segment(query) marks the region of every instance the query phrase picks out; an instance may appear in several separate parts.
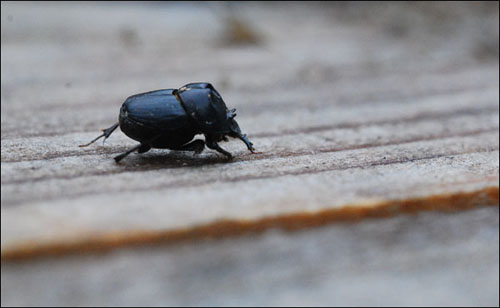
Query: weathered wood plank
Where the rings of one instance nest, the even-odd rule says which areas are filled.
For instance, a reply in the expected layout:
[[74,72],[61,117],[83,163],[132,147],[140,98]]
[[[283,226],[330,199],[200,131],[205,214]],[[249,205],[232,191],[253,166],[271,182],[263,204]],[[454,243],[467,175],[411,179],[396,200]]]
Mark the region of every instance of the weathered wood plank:
[[[414,43],[423,35],[409,30],[408,37],[398,38],[382,24],[347,24],[337,14],[338,8],[293,6],[283,11],[270,13],[268,8],[250,5],[243,15],[256,21],[256,30],[265,33],[261,44],[242,47],[220,44],[224,39],[221,30],[225,25],[209,6],[194,13],[182,6],[157,11],[149,7],[126,6],[118,10],[111,6],[20,4],[2,4],[2,114],[1,151],[2,171],[2,256],[18,247],[85,241],[115,234],[126,238],[129,231],[166,232],[213,224],[221,220],[258,222],[270,217],[381,205],[391,201],[418,198],[425,200],[434,195],[456,196],[494,190],[498,185],[499,92],[498,54],[480,59],[475,48],[493,48],[479,35],[484,30],[470,30],[466,23],[455,23],[456,31],[443,47],[441,35],[419,30],[432,39],[424,47]],[[93,138],[99,129],[114,122],[121,102],[129,95],[158,88],[176,87],[190,81],[213,81],[221,91],[229,106],[239,108],[238,120],[262,154],[250,155],[240,143],[234,141],[224,145],[238,157],[229,163],[215,153],[208,151],[198,156],[160,151],[131,156],[119,166],[110,158],[135,143],[117,132],[103,146],[97,144],[85,149],[75,147]],[[205,27],[196,32],[187,30],[195,20],[205,20]],[[498,195],[493,194],[490,203],[497,203]],[[487,20],[498,21],[497,15]]]
[[216,240],[201,241],[172,245],[115,251],[105,254],[41,260],[19,264],[2,262],[2,304],[6,306],[14,305],[27,306],[31,305],[94,306],[146,305],[151,306],[211,306],[322,305],[327,304],[343,306],[402,305],[494,306],[498,303],[499,275],[498,253],[499,249],[499,207],[488,207],[469,211],[445,214],[434,212],[376,220],[367,220],[353,224],[337,224],[294,233],[271,231],[258,235]]
[[[429,154],[424,143],[418,147],[424,154],[420,157],[413,153],[402,162],[403,154],[395,158],[390,154],[398,151],[394,146],[391,151],[381,152],[371,151],[378,160],[365,163],[359,162],[352,168],[335,166],[335,162],[341,159],[326,155],[317,154],[317,163],[327,167],[319,173],[310,163],[311,158],[306,156],[299,159],[278,159],[276,163],[284,165],[281,169],[270,174],[255,171],[258,167],[254,167],[236,173],[228,167],[218,168],[219,177],[205,179],[203,170],[200,174],[188,174],[182,184],[182,176],[176,176],[181,183],[181,187],[161,180],[163,176],[167,178],[177,178],[172,174],[158,176],[158,172],[147,172],[142,179],[144,188],[123,191],[123,185],[135,184],[133,173],[110,185],[116,192],[105,192],[95,195],[84,191],[72,197],[38,202],[34,201],[22,206],[2,208],[2,234],[10,235],[1,239],[4,252],[27,243],[51,243],[59,241],[86,240],[89,234],[95,234],[120,231],[126,234],[132,230],[169,230],[189,228],[223,219],[236,220],[257,220],[263,217],[305,212],[312,212],[345,206],[358,206],[362,208],[382,200],[401,199],[457,192],[457,187],[462,191],[471,191],[498,184],[498,176],[494,174],[498,169],[498,150],[484,149],[472,149],[475,153],[464,155],[454,152],[454,148],[470,147],[458,138],[444,144],[450,152]],[[105,176],[101,178],[84,180],[83,185],[102,185],[111,181]],[[190,181],[189,175],[204,178],[200,184]],[[357,160],[359,156],[352,152],[350,160]],[[477,168],[478,165],[490,165],[486,168]],[[492,139],[498,140],[498,134],[494,134]]]
[[[474,151],[494,150],[498,148],[497,116],[493,115],[475,116],[473,122],[469,121],[469,117],[458,117],[445,121],[423,121],[415,124],[408,128],[407,124],[369,126],[356,129],[329,130],[310,133],[253,139],[263,153],[258,155],[247,154],[239,142],[229,143],[227,148],[241,155],[229,164],[217,154],[211,153],[195,156],[183,154],[163,154],[161,150],[143,155],[139,158],[131,158],[119,165],[114,164],[109,154],[96,154],[78,155],[76,151],[50,159],[30,161],[12,162],[4,164],[2,172],[5,178],[2,183],[2,206],[8,206],[20,198],[27,201],[42,200],[47,192],[53,196],[66,196],[77,191],[66,189],[72,180],[88,181],[88,176],[98,177],[108,174],[118,181],[126,174],[154,170],[158,171],[152,180],[164,182],[166,187],[173,184],[177,187],[183,183],[209,182],[220,177],[220,170],[227,169],[236,179],[242,171],[254,170],[254,174],[274,174],[280,177],[283,161],[289,161],[288,165],[294,166],[294,160],[304,157],[309,161],[309,167],[321,172],[322,162],[314,162],[315,155],[328,155],[333,159],[339,159],[338,168],[351,168],[355,166],[366,166],[358,161],[378,161],[376,153],[383,153],[388,160],[397,161],[398,156],[404,162],[403,152],[411,153],[412,148],[426,144],[429,148],[428,153],[418,153],[414,157],[426,157],[446,153],[450,155]],[[123,190],[140,190],[154,183],[143,183],[143,179],[139,177]],[[114,192],[110,187],[89,186],[85,185],[86,192]],[[457,141],[466,141],[465,149],[441,148],[444,143],[453,145]],[[349,160],[354,154],[359,156],[354,164]],[[53,180],[55,185],[47,185],[46,180]],[[57,189],[58,193],[50,193],[50,188]],[[117,153],[126,149],[121,147],[113,152]],[[11,193],[13,188],[19,193]],[[56,153],[49,150],[46,153]],[[79,184],[73,187],[83,187]],[[162,175],[161,179],[155,176]]]
[[[294,4],[88,3],[1,3],[1,205],[2,305],[365,305],[489,306],[498,304],[498,206],[499,176],[499,120],[498,3],[376,3]],[[77,148],[116,121],[119,105],[131,94],[182,85],[194,81],[211,81],[219,89],[228,105],[238,109],[238,122],[261,153],[252,155],[236,140],[222,145],[236,155],[230,162],[211,150],[198,155],[160,150],[132,156],[116,165],[111,157],[136,144],[118,131],[103,144]],[[230,18],[246,22],[258,37],[257,44],[237,45]]]

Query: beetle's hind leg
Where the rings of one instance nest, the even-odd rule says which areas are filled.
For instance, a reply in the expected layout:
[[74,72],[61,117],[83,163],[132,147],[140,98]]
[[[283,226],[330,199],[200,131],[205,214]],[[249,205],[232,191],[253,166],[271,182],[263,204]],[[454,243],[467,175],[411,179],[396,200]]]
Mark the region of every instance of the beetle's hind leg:
[[120,161],[131,153],[137,150],[139,154],[140,153],[143,153],[149,151],[151,148],[152,147],[146,144],[140,144],[123,153],[115,157],[114,158],[114,159],[117,163],[120,162]]
[[86,147],[90,145],[98,140],[103,137],[105,137],[103,141],[104,144],[104,142],[114,131],[118,126],[119,128],[119,122],[116,123],[107,129],[103,129],[103,134],[102,134],[87,144],[79,145],[79,147]]

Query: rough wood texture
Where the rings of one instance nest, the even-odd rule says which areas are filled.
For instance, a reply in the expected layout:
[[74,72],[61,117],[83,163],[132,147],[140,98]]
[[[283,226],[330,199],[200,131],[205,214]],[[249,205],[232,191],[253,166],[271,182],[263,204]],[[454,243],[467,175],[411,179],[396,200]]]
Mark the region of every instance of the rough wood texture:
[[118,250],[105,255],[95,255],[41,260],[37,262],[2,265],[2,305],[71,305],[170,306],[294,305],[307,306],[322,305],[341,306],[350,305],[367,306],[402,305],[431,306],[435,305],[468,306],[490,306],[498,303],[499,275],[499,256],[498,206],[453,214],[428,213],[350,224],[337,224],[315,229],[292,233],[273,231],[254,236],[153,247],[137,250]]
[[[95,272],[122,253],[132,267],[145,253],[129,250],[104,258],[35,261],[27,267],[9,263],[13,260],[55,254],[78,253],[138,244],[196,240],[206,236],[222,237],[275,228],[298,229],[341,221],[425,210],[454,210],[498,204],[499,132],[498,3],[450,5],[442,4],[298,5],[237,5],[231,8],[215,5],[60,4],[2,3],[1,203],[2,304],[127,304],[126,296],[113,299],[102,294],[93,302],[85,302],[93,295],[88,283],[48,284],[49,288],[83,289],[81,298],[70,301],[61,293],[43,297],[32,293],[25,302],[16,287],[26,279],[39,282],[49,278],[44,271],[53,267],[64,276],[88,268]],[[238,121],[261,154],[249,154],[242,143],[234,141],[222,145],[237,157],[229,162],[215,152],[209,150],[195,157],[186,153],[155,150],[141,155],[132,155],[117,165],[111,158],[135,144],[118,131],[105,142],[83,149],[78,147],[115,122],[120,104],[128,95],[161,88],[176,87],[192,81],[210,81],[219,89],[229,107],[238,108]],[[274,244],[294,245],[294,251],[311,238],[327,238],[330,231],[308,231],[305,236],[280,234]],[[434,298],[421,304],[483,304],[498,300],[498,291],[484,290],[486,300]],[[212,304],[241,303],[261,304],[274,303],[265,297],[250,301],[244,287],[229,297],[212,300]],[[264,251],[267,245],[251,244],[273,236],[267,233],[256,239],[245,237],[230,240],[237,248]],[[184,293],[166,300],[163,296],[152,297],[150,304],[204,304]],[[477,259],[498,266],[498,236],[495,245]],[[437,242],[428,241],[429,248],[445,261],[451,254]],[[381,242],[391,241],[393,235],[382,232],[369,248],[376,252]],[[497,207],[459,215],[463,221],[482,212],[499,216]],[[284,300],[302,283],[295,277],[289,289],[281,289]],[[456,249],[465,249],[484,239],[480,234]],[[430,227],[441,217],[428,213],[423,222]],[[415,304],[419,301],[398,301],[396,291],[387,303]],[[445,281],[452,284],[454,267],[446,267]],[[498,220],[489,220],[484,229],[498,231]],[[312,251],[323,262],[329,262],[324,250]],[[131,297],[144,300],[143,290],[133,289]],[[207,246],[194,241],[189,255]],[[279,261],[251,260],[254,267]],[[320,278],[320,288],[326,289],[333,281]],[[475,282],[490,285],[493,274]],[[348,279],[348,266],[333,262],[331,266],[343,268]],[[387,290],[400,282],[397,278],[387,281]],[[310,304],[330,304],[331,296]],[[232,244],[210,242],[223,250]],[[240,270],[237,265],[231,269],[232,280]],[[243,251],[234,258],[252,258]],[[97,286],[118,281],[97,280]],[[300,275],[317,275],[302,268]],[[345,299],[344,304],[366,303]],[[385,278],[373,273],[373,281]],[[384,222],[365,222],[380,227]],[[174,257],[170,266],[181,264]],[[412,226],[417,235],[423,228]],[[28,287],[36,294],[36,283]],[[447,235],[457,241],[456,233]],[[359,290],[365,287],[357,280]]]

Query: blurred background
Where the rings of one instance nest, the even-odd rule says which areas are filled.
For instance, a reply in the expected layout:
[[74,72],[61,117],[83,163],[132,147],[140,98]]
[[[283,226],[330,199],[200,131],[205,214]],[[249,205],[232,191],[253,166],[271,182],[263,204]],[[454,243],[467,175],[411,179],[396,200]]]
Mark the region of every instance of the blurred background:
[[[73,145],[85,142],[116,121],[119,107],[127,96],[152,90],[178,87],[191,82],[212,82],[230,108],[237,107],[240,127],[271,160],[254,168],[242,144],[232,142],[223,147],[243,157],[230,168],[222,166],[180,170],[176,175],[186,183],[200,181],[208,174],[216,185],[236,171],[251,168],[258,174],[280,172],[287,162],[275,162],[296,153],[311,153],[311,159],[292,166],[302,170],[327,164],[334,156],[315,161],[314,154],[325,152],[326,147],[355,149],[360,144],[389,143],[399,130],[388,126],[395,123],[409,129],[399,117],[416,121],[426,117],[451,124],[423,124],[410,133],[424,140],[434,138],[434,127],[449,137],[460,127],[462,135],[490,134],[476,139],[481,151],[498,151],[498,143],[490,142],[498,127],[499,6],[498,2],[58,2],[1,2],[2,249],[21,240],[37,241],[31,237],[51,228],[67,236],[86,230],[61,223],[81,219],[97,231],[112,229],[120,216],[137,220],[145,213],[131,206],[141,206],[141,198],[119,197],[125,185],[135,183],[137,191],[172,180],[153,150],[143,162],[131,156],[124,168],[134,174],[121,174],[114,165],[102,163],[134,143],[117,133],[102,147],[87,148],[85,156]],[[2,305],[414,305],[498,305],[498,206],[451,214],[435,213],[337,224],[290,233],[277,230],[240,237],[116,251],[103,254],[51,258],[23,263],[2,263]],[[329,198],[341,204],[373,198],[403,197],[376,180],[380,172],[370,180],[352,176],[362,189],[342,188],[345,178],[332,176],[294,187],[323,187],[295,192],[311,200],[313,207]],[[253,198],[247,205],[265,204],[261,213],[278,215],[296,201],[293,189],[268,199],[268,195],[227,193],[235,203]],[[498,161],[488,156],[454,172],[457,188],[479,169],[489,185],[498,186]],[[442,172],[426,172],[416,185],[404,189],[441,193]],[[194,159],[175,154],[167,165],[199,166],[198,160],[217,164],[209,150]],[[326,128],[337,128],[334,136],[307,136]],[[271,181],[261,187],[277,193],[284,187]],[[411,158],[426,151],[417,145],[406,156]],[[153,214],[169,194],[145,210]],[[411,170],[440,170],[442,165],[428,165]],[[363,161],[357,153],[339,164]],[[210,216],[210,199],[204,199],[204,216]],[[362,128],[362,122],[372,123],[368,136]],[[206,197],[221,193],[207,188]],[[155,220],[150,228],[166,228]],[[186,202],[196,204],[196,196],[190,195]],[[110,204],[111,210],[105,213],[103,204]],[[179,227],[186,216],[179,215]],[[477,180],[475,188],[486,183]],[[282,133],[294,136],[281,139]]]
[[[40,125],[46,133],[56,132],[64,120],[66,130],[91,131],[115,119],[116,108],[129,95],[156,89],[178,87],[189,82],[210,81],[221,91],[229,105],[237,105],[241,116],[266,108],[272,108],[274,112],[285,112],[292,101],[307,101],[309,109],[320,106],[327,100],[334,105],[348,104],[352,101],[395,99],[411,95],[432,93],[437,73],[440,87],[451,91],[481,83],[482,74],[470,72],[457,86],[456,80],[448,80],[446,73],[480,65],[496,65],[498,61],[498,2],[424,3],[409,2],[401,3],[376,2],[372,3],[275,3],[271,2],[177,3],[148,2],[102,3],[85,2],[73,3],[6,3],[2,3],[2,137],[23,133],[40,134]],[[45,115],[55,106],[81,109],[90,102],[95,106],[95,113],[84,115],[95,120],[82,122],[78,114],[68,114],[66,119],[52,119]],[[38,96],[39,116],[35,125],[17,125],[27,113],[16,113],[17,109],[26,108],[19,102],[34,93]],[[248,122],[242,126],[255,133],[268,129]],[[96,81],[107,84],[102,88],[96,86]],[[258,90],[260,99],[253,96]]]

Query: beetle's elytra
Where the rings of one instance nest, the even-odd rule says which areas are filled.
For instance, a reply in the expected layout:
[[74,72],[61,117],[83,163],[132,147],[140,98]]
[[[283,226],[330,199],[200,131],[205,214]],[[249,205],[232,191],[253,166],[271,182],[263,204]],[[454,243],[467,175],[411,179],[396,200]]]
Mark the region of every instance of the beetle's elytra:
[[[132,152],[144,153],[153,148],[168,149],[201,153],[206,145],[232,159],[231,154],[219,146],[218,142],[227,140],[227,136],[241,139],[250,151],[254,152],[253,145],[241,131],[238,124],[234,119],[236,109],[229,110],[217,90],[209,83],[190,83],[178,89],[163,89],[134,95],[127,98],[120,109],[119,122],[104,130],[102,134],[87,144],[79,146],[86,147],[104,136],[104,140],[110,136],[118,126],[129,137],[139,142],[140,144],[114,158],[118,162]],[[204,141],[200,139],[192,140],[196,134],[202,134],[206,137]]]

